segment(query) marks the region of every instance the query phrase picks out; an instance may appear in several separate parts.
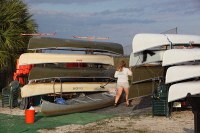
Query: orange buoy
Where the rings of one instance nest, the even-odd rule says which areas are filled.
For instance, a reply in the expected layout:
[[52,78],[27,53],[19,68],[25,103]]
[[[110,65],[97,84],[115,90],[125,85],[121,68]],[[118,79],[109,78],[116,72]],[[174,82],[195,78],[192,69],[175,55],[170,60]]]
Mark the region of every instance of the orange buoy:
[[35,110],[33,109],[29,109],[25,110],[25,122],[28,124],[33,124],[35,119]]

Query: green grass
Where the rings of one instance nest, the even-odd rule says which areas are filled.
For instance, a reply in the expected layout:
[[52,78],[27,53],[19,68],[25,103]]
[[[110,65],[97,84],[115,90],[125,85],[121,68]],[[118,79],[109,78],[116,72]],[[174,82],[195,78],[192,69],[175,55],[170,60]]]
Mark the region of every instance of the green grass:
[[55,128],[56,127],[71,124],[77,124],[84,125],[93,122],[108,118],[110,118],[113,116],[93,113],[78,113],[66,115],[50,117],[45,117],[41,114],[40,113],[35,116],[35,123],[33,124],[26,124],[25,121],[25,116],[16,116],[12,115],[0,114],[0,133],[14,133],[12,132],[18,133],[22,133],[20,132],[27,133],[35,133],[40,129],[47,129],[51,130]]

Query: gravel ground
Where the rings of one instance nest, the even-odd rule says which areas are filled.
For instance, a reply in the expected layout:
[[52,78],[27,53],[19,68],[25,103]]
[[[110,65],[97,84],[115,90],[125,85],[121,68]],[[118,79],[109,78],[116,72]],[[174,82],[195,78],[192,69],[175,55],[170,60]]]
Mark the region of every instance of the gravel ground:
[[164,116],[156,116],[152,117],[151,99],[150,97],[146,97],[144,98],[140,98],[134,99],[131,103],[132,107],[127,107],[126,108],[125,103],[121,103],[118,107],[110,107],[94,111],[90,111],[93,112],[103,114],[112,114],[116,115],[116,117],[95,122],[87,124],[88,125],[69,125],[58,127],[54,129],[44,129],[38,131],[41,133],[80,133],[78,132],[85,133],[119,133],[123,132],[132,133],[193,133],[194,131],[194,123],[193,114],[191,110],[182,111],[178,111],[172,112],[172,116],[168,118]]
[[[93,111],[89,111],[92,112],[102,114],[111,114],[116,116],[114,118],[106,119],[84,125],[67,125],[59,127],[57,127],[53,129],[42,129],[38,131],[41,133],[80,133],[78,132],[86,133],[90,132],[91,133],[103,133],[107,132],[116,133],[122,132],[133,133],[193,133],[194,131],[194,118],[193,114],[191,110],[181,111],[173,111],[171,117],[167,118],[164,116],[156,116],[152,117],[151,99],[150,97],[146,97],[144,98],[138,98],[134,99],[131,103],[132,107],[126,107],[124,102],[120,104],[116,107],[112,107],[114,106]],[[15,115],[24,115],[24,111],[17,108],[12,109],[12,110],[8,108],[2,108],[1,105],[1,100],[0,103],[0,113],[3,113]],[[35,108],[38,110],[39,112],[39,108]]]

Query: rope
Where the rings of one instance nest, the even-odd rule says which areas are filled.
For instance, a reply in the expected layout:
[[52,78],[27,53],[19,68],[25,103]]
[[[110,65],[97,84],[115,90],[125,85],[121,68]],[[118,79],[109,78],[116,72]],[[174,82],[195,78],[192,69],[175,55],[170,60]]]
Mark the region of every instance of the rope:
[[115,80],[116,79],[112,79],[110,78],[107,82],[106,84],[105,82],[105,84],[100,86],[100,88],[104,88],[107,84],[108,85],[109,82],[110,84],[110,82]]

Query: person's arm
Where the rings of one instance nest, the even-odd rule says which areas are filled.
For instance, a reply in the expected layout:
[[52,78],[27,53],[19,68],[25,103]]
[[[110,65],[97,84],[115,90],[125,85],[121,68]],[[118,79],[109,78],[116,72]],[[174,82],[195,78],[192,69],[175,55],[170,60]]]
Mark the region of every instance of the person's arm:
[[128,70],[128,75],[131,76],[132,76],[132,72],[130,67]]
[[115,71],[114,77],[117,78],[118,78],[118,75],[119,71]]

